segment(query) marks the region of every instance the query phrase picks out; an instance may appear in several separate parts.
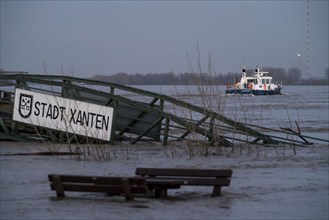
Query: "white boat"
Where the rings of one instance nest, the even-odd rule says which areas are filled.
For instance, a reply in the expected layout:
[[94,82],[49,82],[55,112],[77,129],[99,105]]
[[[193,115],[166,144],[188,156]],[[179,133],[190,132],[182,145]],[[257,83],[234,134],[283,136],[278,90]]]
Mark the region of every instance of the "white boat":
[[257,66],[254,73],[252,76],[247,76],[245,65],[242,71],[240,82],[238,81],[237,81],[233,84],[227,84],[226,87],[226,94],[243,94],[264,95],[272,95],[281,94],[281,93],[282,87],[283,89],[282,83],[275,83],[274,84],[273,79],[269,74],[269,72],[262,72]]

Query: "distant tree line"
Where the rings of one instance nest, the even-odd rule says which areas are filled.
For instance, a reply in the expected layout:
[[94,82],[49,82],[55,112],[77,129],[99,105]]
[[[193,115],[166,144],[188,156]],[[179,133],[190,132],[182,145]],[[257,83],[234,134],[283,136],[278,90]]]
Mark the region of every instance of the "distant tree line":
[[[116,83],[130,85],[182,85],[205,84],[210,84],[212,85],[221,84],[221,82],[223,77],[221,75],[215,76],[204,73],[200,74],[190,73],[182,73],[176,74],[172,72],[164,73],[154,73],[142,74],[138,73],[134,74],[129,74],[120,72],[114,75],[94,75],[91,79],[99,80],[103,81]],[[235,76],[228,75],[225,77],[235,80]],[[228,79],[225,81],[229,81]]]
[[296,68],[289,68],[287,72],[284,68],[265,67],[261,70],[271,73],[270,74],[273,78],[274,81],[281,82],[286,85],[327,85],[329,84],[328,73],[328,68],[326,68],[324,76],[324,78],[316,78],[312,77],[308,78],[302,78],[302,73],[300,69]]
[[[157,73],[139,74],[141,73],[129,74],[121,72],[113,75],[101,75],[97,74],[89,78],[91,79],[128,85],[195,85],[199,84],[204,85],[222,85],[231,84],[240,79],[241,75],[241,72],[237,73],[230,72],[226,74],[222,74],[194,73],[181,73],[175,74],[174,72],[162,73]],[[296,68],[289,68],[288,71],[281,67],[277,68],[273,67],[265,67],[260,70],[267,72],[273,77],[274,82],[281,82],[285,85],[329,85],[329,68],[326,68],[324,75],[324,78],[315,78],[311,77],[306,79],[302,77],[302,73],[300,69]],[[11,73],[17,73],[19,72],[6,71],[0,68],[0,74]],[[247,75],[251,75],[254,73],[254,69],[246,69]]]
[[[91,79],[122,84],[129,85],[191,85],[195,84],[214,85],[223,85],[234,82],[240,79],[242,73],[234,73],[230,72],[226,74],[218,74],[196,73],[181,73],[175,74],[174,72],[162,73],[154,73],[142,74],[138,73],[134,74],[129,74],[121,72],[113,75],[94,75]],[[281,82],[285,85],[328,85],[329,77],[328,68],[326,69],[324,79],[314,78],[303,79],[301,70],[297,68],[291,68],[287,71],[283,68],[265,67],[261,70],[271,73],[270,74],[273,78],[274,82]],[[254,73],[254,69],[246,69],[247,75],[251,75]]]

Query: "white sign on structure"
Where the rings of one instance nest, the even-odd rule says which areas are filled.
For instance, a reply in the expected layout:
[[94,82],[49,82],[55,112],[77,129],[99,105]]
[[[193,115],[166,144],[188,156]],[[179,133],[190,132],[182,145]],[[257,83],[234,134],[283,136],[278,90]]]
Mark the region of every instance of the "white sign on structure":
[[16,88],[13,116],[13,120],[30,124],[81,135],[104,140],[110,140],[111,136],[112,123],[113,119],[113,108],[85,102],[54,96]]

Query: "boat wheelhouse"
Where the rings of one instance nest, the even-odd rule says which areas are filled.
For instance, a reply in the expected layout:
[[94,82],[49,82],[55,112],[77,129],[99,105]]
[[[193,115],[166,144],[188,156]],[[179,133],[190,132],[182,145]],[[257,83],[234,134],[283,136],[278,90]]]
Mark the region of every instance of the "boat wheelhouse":
[[282,87],[283,89],[282,83],[275,83],[274,84],[273,79],[269,74],[269,72],[265,72],[261,71],[257,66],[254,73],[254,74],[248,77],[246,71],[245,66],[242,70],[242,72],[240,81],[241,82],[237,81],[233,84],[227,84],[226,87],[226,94],[243,94],[264,95],[272,95],[281,94],[281,93]]

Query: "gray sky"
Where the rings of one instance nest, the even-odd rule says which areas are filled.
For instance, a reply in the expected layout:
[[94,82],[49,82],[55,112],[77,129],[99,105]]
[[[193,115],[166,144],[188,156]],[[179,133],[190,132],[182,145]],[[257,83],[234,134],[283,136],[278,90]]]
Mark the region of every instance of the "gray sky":
[[[187,57],[187,53],[193,65],[197,65],[197,41],[200,48],[203,67],[207,72],[208,55],[211,54],[213,68],[216,73],[240,72],[245,58],[246,68],[262,67],[266,66],[290,68],[297,65],[297,54],[301,54],[300,58],[306,64],[306,1],[142,1],[1,1],[1,47],[0,68],[7,70],[27,71],[31,73],[45,73],[43,66],[44,62],[48,74],[65,74],[77,76],[90,76],[96,74],[114,74],[118,72],[135,73],[164,72],[173,71],[177,73],[189,71]],[[312,76],[323,77],[328,64],[328,13],[329,9],[328,0],[310,2],[310,68]]]

